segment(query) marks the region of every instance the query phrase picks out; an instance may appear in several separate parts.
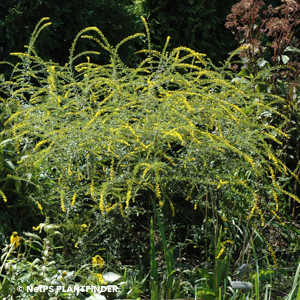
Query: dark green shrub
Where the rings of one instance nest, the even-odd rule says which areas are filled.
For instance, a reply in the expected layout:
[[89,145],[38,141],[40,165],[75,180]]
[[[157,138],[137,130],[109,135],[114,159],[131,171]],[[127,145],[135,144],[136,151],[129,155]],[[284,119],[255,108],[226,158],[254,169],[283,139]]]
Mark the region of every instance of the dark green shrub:
[[229,52],[236,48],[237,44],[234,40],[229,30],[224,29],[224,23],[232,5],[237,1],[231,0],[222,1],[222,5],[217,1],[202,0],[200,1],[188,0],[190,1],[178,0],[173,1],[167,0],[145,0],[137,2],[136,7],[140,13],[145,16],[149,25],[152,36],[153,43],[158,46],[158,50],[165,42],[167,36],[171,36],[170,46],[174,48],[184,45],[201,53],[205,53],[216,64],[226,59]]
[[[96,26],[100,28],[112,44],[116,44],[121,40],[127,36],[134,33],[141,22],[128,8],[128,4],[126,0],[120,1],[109,0],[65,1],[61,0],[55,1],[49,0],[33,1],[21,0],[23,1],[7,0],[0,2],[0,53],[1,61],[11,61],[10,52],[24,51],[24,45],[28,45],[28,39],[38,21],[44,17],[50,17],[52,24],[51,31],[47,28],[42,32],[35,45],[35,49],[39,55],[43,56],[47,61],[51,59],[58,63],[65,63],[68,57],[71,44],[78,32],[84,28],[91,26]],[[11,70],[7,65],[0,65],[0,73],[4,72],[8,75]],[[92,43],[78,45],[81,50],[92,47]],[[126,53],[135,45],[130,45],[122,50]],[[105,60],[105,58],[100,57],[98,62]]]

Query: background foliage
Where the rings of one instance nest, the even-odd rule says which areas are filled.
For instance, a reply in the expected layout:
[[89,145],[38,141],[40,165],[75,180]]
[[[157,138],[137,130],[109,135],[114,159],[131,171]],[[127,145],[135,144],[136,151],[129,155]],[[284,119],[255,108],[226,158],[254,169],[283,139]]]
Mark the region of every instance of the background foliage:
[[173,1],[167,0],[143,0],[137,2],[137,8],[147,20],[152,34],[154,45],[163,45],[167,36],[171,37],[170,43],[171,47],[187,46],[201,53],[206,53],[213,62],[217,63],[224,60],[227,56],[228,52],[236,48],[237,44],[232,37],[230,31],[224,30],[224,23],[232,5],[236,3],[236,0],[229,0],[223,1],[221,6],[219,1],[209,1],[205,0],[197,1],[192,0],[188,1],[180,0]]
[[[7,0],[0,3],[0,38],[1,42],[0,49],[1,61],[12,60],[9,54],[16,51],[24,51],[24,45],[28,45],[28,40],[35,26],[40,19],[44,17],[51,17],[52,29],[50,30],[46,28],[41,34],[35,46],[36,51],[46,59],[51,59],[58,63],[63,63],[67,60],[72,41],[80,30],[89,26],[97,26],[102,30],[112,44],[116,44],[125,37],[136,32],[140,19],[127,9],[128,1],[88,0],[83,2],[79,1],[53,1],[49,0],[31,1],[11,1]],[[82,50],[92,44],[81,44]],[[125,53],[130,50],[128,44],[128,48],[124,49]],[[6,69],[1,67],[0,71],[1,73]]]
[[[257,92],[264,91],[278,95],[285,99],[285,105],[273,106],[277,111],[283,113],[290,119],[284,126],[283,131],[288,133],[288,137],[284,138],[281,145],[271,143],[272,147],[276,150],[277,157],[281,157],[288,167],[293,168],[298,165],[300,160],[299,151],[299,140],[298,136],[299,128],[299,75],[300,71],[299,58],[299,40],[296,35],[299,30],[300,4],[295,1],[282,1],[281,5],[274,7],[270,6],[266,7],[264,1],[241,1],[232,7],[232,12],[227,18],[226,28],[230,28],[241,45],[241,49],[239,55],[243,62],[241,70],[238,75],[242,77],[242,80],[251,80],[253,83],[253,89]],[[297,203],[289,199],[290,213],[294,219],[299,209]],[[299,187],[297,182],[290,181],[288,185],[287,189],[295,194],[299,194]],[[277,117],[270,113],[267,117],[269,124],[278,127],[278,122]],[[265,70],[272,70],[271,73],[266,76]]]

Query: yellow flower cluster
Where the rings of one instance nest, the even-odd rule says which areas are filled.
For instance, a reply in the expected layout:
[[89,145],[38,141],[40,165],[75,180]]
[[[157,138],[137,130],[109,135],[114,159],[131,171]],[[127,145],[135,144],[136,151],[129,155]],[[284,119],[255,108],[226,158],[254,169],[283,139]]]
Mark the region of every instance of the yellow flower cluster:
[[96,275],[98,280],[102,283],[100,284],[106,284],[107,282],[106,283],[101,273],[97,273]]
[[225,245],[226,243],[233,244],[233,241],[229,240],[227,240],[221,243],[221,248],[217,256],[216,255],[216,259],[219,259],[225,250],[226,249]]

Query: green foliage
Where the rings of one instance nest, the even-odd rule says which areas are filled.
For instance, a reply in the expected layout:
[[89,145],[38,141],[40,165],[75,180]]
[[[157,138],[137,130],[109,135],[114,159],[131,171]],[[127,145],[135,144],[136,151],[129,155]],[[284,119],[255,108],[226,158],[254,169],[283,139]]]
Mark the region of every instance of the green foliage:
[[158,269],[158,263],[155,256],[155,245],[154,241],[153,224],[153,219],[151,219],[150,224],[150,257],[150,281],[149,286],[151,294],[151,300],[158,299],[159,295],[159,288]]
[[[87,300],[98,299],[99,294],[84,293],[80,291],[76,294],[70,292],[70,288],[92,286],[100,288],[103,284],[102,278],[110,284],[118,285],[120,290],[116,293],[101,293],[101,299],[139,299],[147,294],[146,286],[148,276],[143,276],[140,268],[123,268],[122,276],[115,273],[114,268],[106,264],[102,268],[102,259],[96,256],[89,259],[89,263],[82,265],[77,265],[70,261],[66,261],[63,254],[67,248],[63,241],[63,236],[58,225],[51,224],[47,220],[34,229],[38,233],[24,232],[23,237],[15,236],[15,240],[5,246],[2,252],[0,270],[0,296],[4,299],[12,298],[17,299],[27,299],[31,297],[48,300],[54,296],[58,299],[83,299]],[[228,257],[224,259],[215,258],[215,267],[213,273],[209,272],[205,268],[186,269],[180,273],[180,277],[175,279],[179,286],[172,285],[172,288],[183,289],[181,293],[176,295],[175,299],[182,297],[194,297],[194,294],[188,294],[187,290],[197,294],[198,299],[237,299],[238,291],[233,292],[227,285]],[[292,285],[284,297],[276,298],[276,286],[272,287],[272,277],[278,272],[270,269],[259,269],[259,260],[252,242],[256,268],[248,275],[255,283],[255,289],[246,294],[247,299],[271,299],[284,299],[288,300],[299,299],[299,273],[300,267],[293,271],[293,275],[288,277]],[[221,248],[222,233],[220,230],[218,252]],[[263,287],[258,284],[264,280],[271,281]],[[58,294],[48,289],[52,288],[55,290],[59,286]],[[98,258],[100,262],[101,268],[95,263]],[[185,275],[187,280],[182,280]],[[154,236],[154,230],[150,235]],[[27,286],[32,288],[27,290]]]
[[300,268],[300,264],[299,264],[294,277],[292,289],[291,291],[286,298],[287,300],[291,300],[294,299],[299,300],[300,298],[300,291],[299,278]]
[[[3,299],[13,298],[16,299],[32,299],[36,297],[40,299],[53,299],[53,295],[58,299],[94,299],[92,296],[87,298],[84,292],[91,294],[91,291],[78,289],[78,293],[73,293],[76,287],[97,286],[100,290],[102,286],[113,283],[118,280],[121,276],[113,272],[107,272],[107,266],[103,274],[99,273],[101,268],[94,262],[79,267],[71,263],[64,260],[63,253],[65,249],[62,238],[63,236],[59,230],[59,225],[50,224],[47,219],[46,221],[33,230],[39,230],[38,234],[30,232],[24,232],[25,238],[16,236],[17,240],[6,245],[2,252],[0,272],[1,276],[0,283],[0,294]],[[40,237],[45,232],[45,237]],[[108,293],[104,293],[106,297]],[[107,299],[102,295],[103,299]]]
[[175,270],[174,266],[173,247],[168,246],[163,224],[156,207],[152,199],[151,198],[153,206],[159,229],[162,241],[164,256],[166,267],[166,274],[165,278],[159,278],[158,269],[158,265],[154,241],[154,236],[153,219],[151,219],[150,224],[150,248],[151,246],[150,254],[151,258],[150,263],[150,282],[149,286],[151,298],[152,300],[161,298],[170,299],[175,299],[180,298],[181,292],[181,279],[174,276]]
[[[57,247],[57,241],[59,241],[60,232],[56,230],[57,226],[46,224],[42,224],[41,229],[43,228],[48,235],[43,239],[38,235],[30,232],[25,233],[26,240],[22,237],[19,238],[20,244],[15,246],[14,244],[7,244],[3,250],[3,254],[1,258],[1,266],[0,273],[2,276],[0,283],[0,293],[1,297],[13,297],[17,299],[25,298],[29,298],[35,294],[34,292],[26,292],[26,286],[32,285],[35,286],[39,284],[47,284],[45,283],[56,285],[61,283],[57,280],[59,275],[61,278],[62,271],[58,267],[59,260],[61,259],[61,255],[55,254]],[[39,254],[36,258],[32,253],[32,251]],[[16,288],[23,287],[23,291]]]
[[[25,182],[18,179],[13,179],[16,174],[15,170],[17,166],[18,154],[20,154],[16,148],[8,146],[4,148],[2,138],[0,138],[0,179],[0,199],[1,197],[0,206],[0,232],[4,234],[10,232],[12,228],[17,231],[24,230],[28,230],[32,225],[33,221],[39,222],[36,216],[37,207],[28,206],[28,195],[27,191],[31,191],[31,187]],[[0,128],[3,129],[3,117],[2,119],[2,124],[0,120]],[[4,241],[0,235],[0,242],[4,242]],[[7,202],[8,198],[10,203],[8,208]]]
[[165,293],[162,294],[167,298],[171,299],[172,298],[176,298],[180,296],[178,294],[177,297],[176,296],[176,292],[178,292],[171,289],[174,285],[175,279],[173,274],[174,270],[174,265],[173,267],[174,262],[173,257],[173,248],[168,247],[166,237],[161,219],[160,218],[153,200],[152,201],[152,202],[157,220],[162,240],[164,255],[166,263],[167,275],[165,281]]

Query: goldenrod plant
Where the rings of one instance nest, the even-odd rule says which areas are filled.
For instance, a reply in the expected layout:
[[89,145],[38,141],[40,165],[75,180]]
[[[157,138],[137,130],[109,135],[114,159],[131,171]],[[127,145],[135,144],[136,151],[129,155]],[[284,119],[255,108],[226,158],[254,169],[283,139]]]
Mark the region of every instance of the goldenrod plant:
[[[5,138],[0,147],[12,144],[21,150],[15,177],[34,185],[38,191],[46,193],[46,198],[38,200],[41,208],[46,214],[50,214],[49,207],[69,216],[89,199],[91,210],[99,210],[104,216],[118,207],[124,217],[135,202],[136,195],[144,190],[151,190],[155,195],[160,206],[168,207],[174,216],[175,210],[172,195],[178,186],[195,207],[201,208],[203,197],[208,193],[207,186],[211,187],[213,192],[222,195],[219,206],[230,215],[227,206],[240,207],[246,217],[251,218],[254,212],[261,216],[261,225],[265,223],[262,207],[265,202],[271,215],[279,211],[279,199],[285,194],[299,201],[297,197],[284,190],[274,175],[297,176],[276,157],[268,145],[270,140],[280,144],[280,137],[288,136],[280,129],[267,124],[257,117],[263,112],[271,111],[276,114],[270,103],[284,101],[280,97],[264,93],[250,94],[247,85],[228,80],[231,72],[222,72],[211,64],[204,55],[182,46],[167,53],[167,43],[162,53],[149,49],[138,52],[147,54],[145,60],[135,69],[128,68],[119,58],[117,51],[126,41],[144,35],[137,34],[123,40],[116,47],[112,47],[98,28],[92,27],[82,30],[77,36],[71,49],[69,62],[64,67],[51,62],[44,62],[34,51],[34,42],[41,30],[51,24],[45,17],[39,24],[33,34],[26,53],[11,53],[22,60],[16,65],[10,81],[1,82],[2,106],[6,120],[1,135]],[[106,65],[96,65],[89,60],[89,51],[75,55],[76,45],[81,37],[94,40],[102,50],[110,52],[110,62]],[[76,65],[76,58],[86,56],[87,62]],[[232,194],[239,195],[239,200],[233,200]],[[287,119],[283,114],[278,113],[278,118]]]
[[[189,207],[190,213],[199,212],[200,240],[204,235],[208,261],[212,255],[219,265],[234,246],[230,230],[224,239],[219,240],[221,224],[226,222],[233,227],[246,224],[244,246],[255,231],[261,231],[274,220],[279,220],[287,198],[300,202],[296,194],[285,188],[285,182],[292,178],[298,182],[299,165],[290,168],[279,158],[270,143],[282,145],[282,139],[288,139],[290,135],[281,128],[289,121],[286,115],[276,110],[277,105],[283,105],[289,101],[267,91],[253,91],[253,81],[237,80],[234,72],[229,68],[230,60],[221,68],[215,67],[205,55],[183,46],[168,50],[169,37],[160,53],[152,47],[149,29],[145,21],[146,34],[137,33],[112,46],[100,29],[93,27],[86,28],[79,32],[72,45],[68,62],[64,65],[44,60],[35,52],[34,43],[43,29],[52,25],[47,17],[38,23],[25,53],[17,52],[11,53],[21,61],[14,66],[10,80],[1,80],[0,85],[3,126],[0,133],[1,139],[0,148],[5,150],[9,147],[18,149],[16,168],[9,178],[26,184],[32,205],[60,226],[69,245],[65,255],[85,257],[98,255],[98,249],[104,245],[107,252],[120,251],[130,243],[131,249],[130,256],[138,250],[131,245],[148,246],[143,243],[153,212],[151,202],[152,197],[158,210],[166,219],[171,220],[177,216],[181,208],[181,200]],[[136,52],[143,59],[137,68],[128,67],[120,58],[118,51],[126,42],[137,38],[147,39],[147,48]],[[99,46],[99,51],[76,52],[78,44],[82,39],[93,41]],[[93,62],[90,55],[101,55],[108,52],[110,60],[106,64],[100,65]],[[142,216],[144,233],[136,234],[132,228],[137,222],[132,219]],[[264,116],[270,114],[276,117],[276,124],[271,125]],[[107,254],[106,261],[119,260],[118,254]],[[1,195],[7,206],[11,200],[2,190]],[[169,253],[164,245],[165,256]],[[167,274],[171,277],[172,267]],[[242,252],[250,249],[236,249]],[[214,293],[219,288],[215,284]]]

